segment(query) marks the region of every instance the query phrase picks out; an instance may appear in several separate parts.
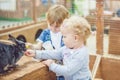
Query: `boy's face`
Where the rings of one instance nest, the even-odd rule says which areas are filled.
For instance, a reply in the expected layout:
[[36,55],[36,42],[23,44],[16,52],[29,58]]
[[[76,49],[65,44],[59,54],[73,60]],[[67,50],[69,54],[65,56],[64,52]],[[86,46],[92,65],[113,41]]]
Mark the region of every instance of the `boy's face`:
[[49,24],[48,22],[48,28],[54,33],[60,32],[60,27],[56,27],[56,24],[55,23],[50,25]]

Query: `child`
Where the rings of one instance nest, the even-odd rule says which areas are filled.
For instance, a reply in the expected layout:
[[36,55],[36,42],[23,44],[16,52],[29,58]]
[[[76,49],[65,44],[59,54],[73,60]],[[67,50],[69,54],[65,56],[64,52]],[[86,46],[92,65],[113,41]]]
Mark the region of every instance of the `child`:
[[41,49],[43,47],[46,49],[58,49],[63,46],[64,46],[64,44],[62,40],[62,36],[60,32],[60,27],[64,19],[65,19],[69,17],[69,12],[64,6],[60,5],[55,5],[51,7],[48,11],[46,15],[48,26],[48,28],[44,30],[43,31],[39,37],[38,36],[37,41],[38,43],[33,45],[31,44],[27,44],[29,45],[34,49]]
[[[63,39],[65,46],[57,50],[27,50],[25,53],[26,56],[35,57],[33,58],[40,59],[47,59],[49,60],[43,61],[44,64],[48,66],[50,70],[56,73],[56,74],[64,76],[65,80],[91,80],[91,76],[89,68],[89,54],[87,49],[85,45],[86,40],[90,34],[90,26],[87,21],[83,18],[78,16],[73,16],[68,19],[66,19],[63,23],[61,28],[60,29],[63,36]],[[63,60],[63,65],[58,64],[54,62],[55,61],[51,59]]]
[[[47,50],[58,49],[63,46],[64,46],[64,44],[62,40],[62,36],[60,32],[60,28],[63,21],[65,19],[69,17],[69,11],[62,5],[55,5],[51,7],[48,11],[46,15],[48,26],[48,28],[44,30],[43,31],[39,37],[38,36],[37,42],[39,43],[35,44],[30,44],[29,42],[28,46],[29,46],[33,49],[41,49],[42,47]],[[57,80],[64,80],[62,76],[58,77],[57,76]],[[58,61],[56,62],[60,63],[60,61]],[[62,79],[59,79],[60,78]]]

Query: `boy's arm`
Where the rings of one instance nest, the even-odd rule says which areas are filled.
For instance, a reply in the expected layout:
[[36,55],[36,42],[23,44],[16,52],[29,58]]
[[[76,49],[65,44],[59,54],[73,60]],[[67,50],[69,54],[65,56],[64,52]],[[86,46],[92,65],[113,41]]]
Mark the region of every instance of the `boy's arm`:
[[45,31],[44,29],[36,40],[38,42],[37,45],[34,45],[35,49],[42,49],[43,47],[43,43],[47,42],[45,41],[50,41],[50,30],[49,29],[45,29]]
[[33,44],[33,49],[41,50],[42,48],[42,42],[38,42],[37,44]]
[[42,48],[42,42],[38,42],[37,44],[27,43],[26,42],[26,46],[28,49],[32,49],[35,50],[33,49],[37,50],[41,50]]
[[42,49],[42,44],[45,40],[45,37],[47,33],[46,31],[47,29],[45,31],[44,29],[36,40],[38,42],[35,44],[30,43],[26,43],[27,48],[30,49],[35,49],[39,50]]

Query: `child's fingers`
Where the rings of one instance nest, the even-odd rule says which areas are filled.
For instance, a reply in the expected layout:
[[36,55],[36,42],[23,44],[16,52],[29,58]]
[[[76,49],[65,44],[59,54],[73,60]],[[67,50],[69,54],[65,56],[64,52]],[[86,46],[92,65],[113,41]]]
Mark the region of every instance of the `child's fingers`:
[[32,44],[31,43],[27,43],[25,44],[27,49],[31,48]]
[[45,60],[43,61],[41,62],[44,63],[47,61]]
[[47,60],[41,62],[46,65],[47,65]]
[[53,60],[44,60],[46,61],[42,61],[42,63],[48,66],[50,66],[53,62]]
[[30,54],[30,52],[26,51],[23,53],[27,56],[31,55]]

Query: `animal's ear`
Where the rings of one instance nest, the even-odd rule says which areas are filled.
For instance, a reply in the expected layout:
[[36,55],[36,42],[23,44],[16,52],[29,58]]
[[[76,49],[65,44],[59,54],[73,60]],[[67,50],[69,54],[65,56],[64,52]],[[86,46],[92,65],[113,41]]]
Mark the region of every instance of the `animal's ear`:
[[10,40],[16,44],[26,44],[22,41],[18,40],[10,34],[8,35],[9,37],[8,41],[9,40]]
[[9,38],[8,40],[12,40],[11,41],[16,43],[16,38],[14,37],[10,34],[9,35],[8,34]]
[[11,34],[7,35],[10,37],[8,38],[16,38],[11,35]]

